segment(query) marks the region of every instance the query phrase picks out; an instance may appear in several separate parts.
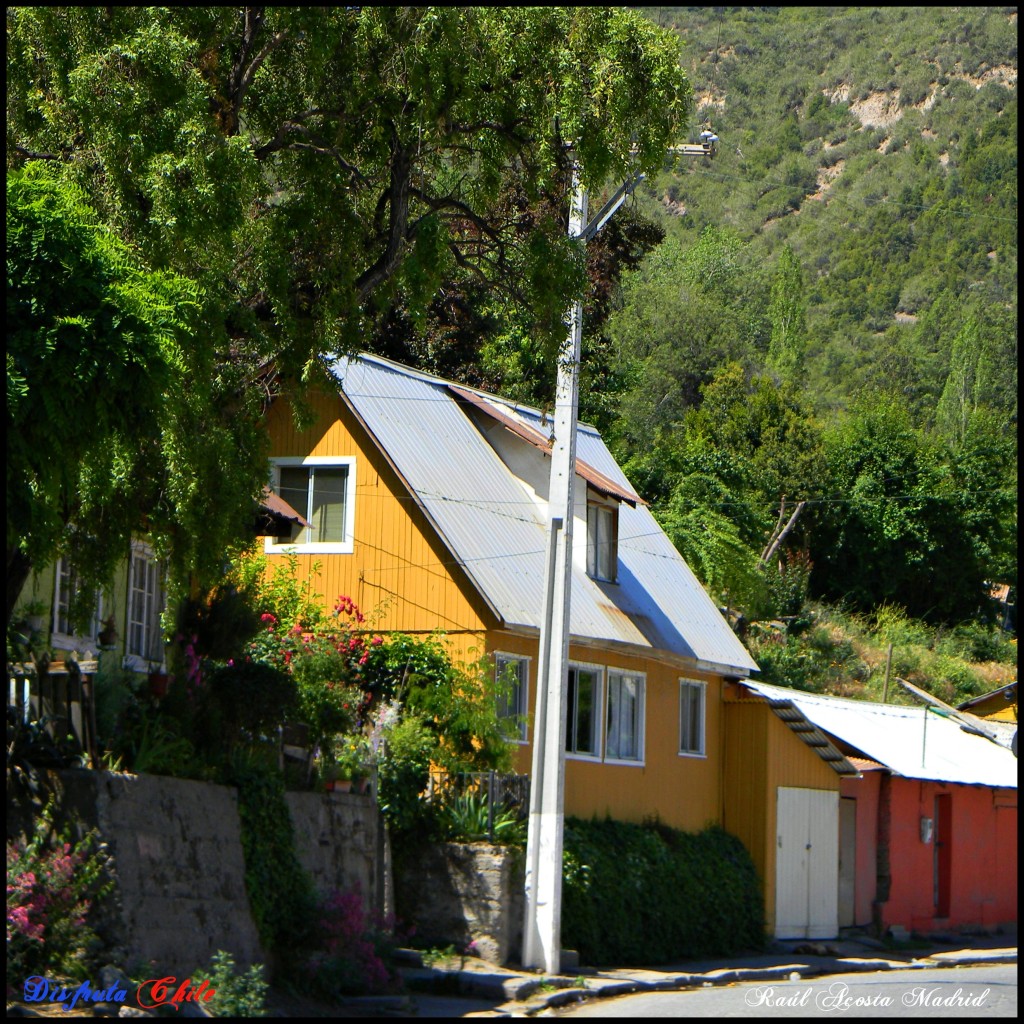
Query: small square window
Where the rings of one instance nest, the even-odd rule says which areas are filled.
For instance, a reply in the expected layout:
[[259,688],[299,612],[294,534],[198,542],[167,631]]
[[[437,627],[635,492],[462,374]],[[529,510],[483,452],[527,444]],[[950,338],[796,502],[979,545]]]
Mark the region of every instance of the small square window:
[[278,553],[287,548],[307,551],[311,553],[351,553],[353,549],[354,458],[283,458],[274,461],[274,487],[281,498],[310,523],[309,527],[294,525],[290,536],[267,538],[265,549],[267,553]]
[[680,680],[680,741],[679,750],[680,754],[705,755],[705,704],[706,684],[698,681]]

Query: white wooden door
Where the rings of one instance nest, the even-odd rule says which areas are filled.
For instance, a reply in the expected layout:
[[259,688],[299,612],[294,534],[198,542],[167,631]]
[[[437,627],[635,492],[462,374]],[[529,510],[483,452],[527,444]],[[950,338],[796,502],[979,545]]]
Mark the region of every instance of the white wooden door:
[[778,786],[777,797],[776,938],[834,938],[838,932],[838,890],[839,796],[837,792]]

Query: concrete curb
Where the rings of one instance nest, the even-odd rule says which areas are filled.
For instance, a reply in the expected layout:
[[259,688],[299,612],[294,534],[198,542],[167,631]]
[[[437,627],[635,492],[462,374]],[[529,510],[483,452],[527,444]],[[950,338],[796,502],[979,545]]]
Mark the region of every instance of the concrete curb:
[[813,962],[803,959],[769,966],[724,968],[690,974],[639,969],[580,975],[574,977],[527,974],[501,969],[448,969],[441,967],[405,967],[400,970],[409,988],[428,993],[471,996],[495,1001],[493,1016],[530,1016],[576,1002],[642,992],[671,991],[752,981],[774,981],[858,972],[874,972],[1017,963],[1017,949],[993,949],[933,953],[905,960],[874,957],[815,957]]

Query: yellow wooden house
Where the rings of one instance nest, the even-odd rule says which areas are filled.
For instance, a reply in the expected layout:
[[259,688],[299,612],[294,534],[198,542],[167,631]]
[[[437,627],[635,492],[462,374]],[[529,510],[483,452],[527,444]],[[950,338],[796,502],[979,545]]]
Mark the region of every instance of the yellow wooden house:
[[[372,619],[375,630],[424,634],[443,629],[455,657],[490,656],[496,670],[519,679],[508,710],[527,719],[519,740],[517,769],[529,773],[545,553],[550,425],[540,412],[365,354],[332,365],[338,391],[312,397],[314,425],[299,431],[286,404],[274,405],[269,420],[273,490],[312,524],[282,538],[266,538],[265,551],[271,559],[294,551],[303,576],[318,562],[326,601],[346,594]],[[595,429],[580,426],[576,482],[565,790],[566,814],[638,821],[655,815],[668,825],[692,831],[724,820],[724,687],[728,680],[744,678],[756,665],[614,461]]]

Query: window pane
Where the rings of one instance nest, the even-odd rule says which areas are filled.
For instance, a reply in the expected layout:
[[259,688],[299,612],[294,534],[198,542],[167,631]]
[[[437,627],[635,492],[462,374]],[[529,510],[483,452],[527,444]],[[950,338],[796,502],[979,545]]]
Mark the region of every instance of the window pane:
[[312,470],[313,482],[313,493],[310,520],[312,524],[312,539],[316,542],[342,542],[345,538],[345,500],[347,469],[332,469],[316,467]]
[[704,709],[703,704],[704,688],[696,684],[682,684],[680,690],[680,751],[690,753],[703,753],[703,725]]
[[595,713],[596,681],[594,672],[578,670],[577,675],[576,742],[575,751],[581,753],[595,753]]
[[613,554],[613,515],[612,510],[600,507],[598,518],[600,526],[598,533],[598,576],[604,580],[612,580],[614,575]]
[[638,676],[610,675],[608,690],[609,709],[608,714],[608,743],[606,754],[609,758],[625,760],[638,760],[640,756],[639,747],[642,681]]
[[[310,515],[309,504],[309,490],[310,470],[306,467],[286,467],[280,467],[280,477],[279,490],[281,498],[302,515],[308,519]],[[304,543],[308,541],[307,530],[304,528],[293,531],[294,536],[287,538],[275,538],[274,543],[288,544],[293,543]]]
[[131,581],[129,600],[129,624],[128,653],[145,658],[146,602],[146,560],[139,555],[132,558]]
[[566,714],[566,750],[571,752],[576,750],[576,722],[577,700],[577,670],[570,668],[568,674]]
[[54,627],[56,632],[67,635],[71,633],[69,617],[69,612],[72,589],[72,579],[67,560],[63,558],[59,564],[59,578],[57,608],[54,617]]
[[587,511],[587,572],[589,576],[596,577],[598,573],[597,545],[598,537],[598,518],[596,506],[590,505]]
[[[528,662],[524,659],[506,657],[498,655],[496,659],[496,678],[501,688],[496,700],[498,720],[517,718],[526,714],[526,689]],[[513,723],[514,727],[509,730],[516,738],[526,739],[526,722]]]

